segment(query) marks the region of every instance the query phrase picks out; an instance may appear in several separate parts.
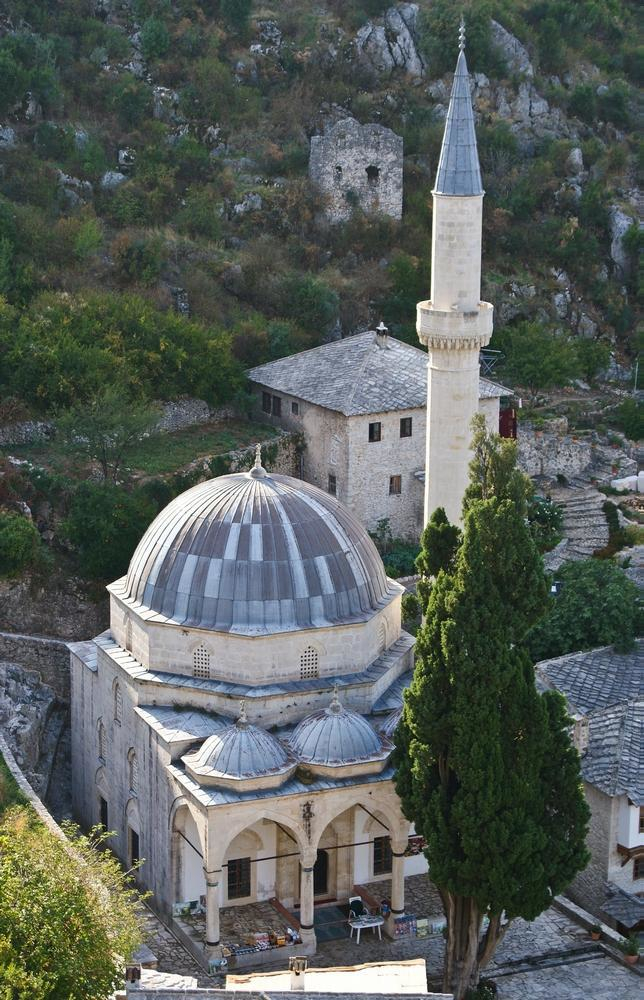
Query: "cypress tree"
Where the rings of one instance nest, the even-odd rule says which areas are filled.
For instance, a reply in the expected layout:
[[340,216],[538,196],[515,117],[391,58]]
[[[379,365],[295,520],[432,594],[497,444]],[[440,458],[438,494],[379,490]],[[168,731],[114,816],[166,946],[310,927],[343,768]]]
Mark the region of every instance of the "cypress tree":
[[[585,840],[588,812],[583,798],[577,753],[570,743],[563,700],[557,696],[541,697],[536,690],[532,662],[521,643],[526,633],[547,607],[547,591],[541,562],[525,519],[526,484],[507,451],[500,457],[498,441],[482,441],[486,475],[477,481],[475,468],[465,504],[463,538],[451,569],[440,569],[429,595],[425,621],[418,634],[416,670],[405,701],[396,741],[397,789],[405,813],[425,840],[431,878],[440,893],[448,923],[443,986],[459,1000],[478,982],[479,971],[490,960],[510,921],[518,916],[533,920],[587,863]],[[490,920],[484,935],[480,933],[484,916]]]

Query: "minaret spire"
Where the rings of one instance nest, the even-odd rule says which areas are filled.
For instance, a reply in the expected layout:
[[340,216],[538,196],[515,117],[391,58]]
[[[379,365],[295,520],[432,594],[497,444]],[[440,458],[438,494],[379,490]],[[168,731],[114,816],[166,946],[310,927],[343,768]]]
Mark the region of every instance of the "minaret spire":
[[437,507],[442,506],[453,523],[460,522],[462,501],[468,479],[472,418],[478,410],[479,390],[479,352],[491,338],[493,307],[481,299],[481,265],[483,189],[476,140],[475,124],[465,52],[465,24],[461,18],[458,37],[459,49],[433,194],[432,264],[431,298],[417,305],[417,329],[420,341],[428,348],[427,449],[425,475],[425,523]]

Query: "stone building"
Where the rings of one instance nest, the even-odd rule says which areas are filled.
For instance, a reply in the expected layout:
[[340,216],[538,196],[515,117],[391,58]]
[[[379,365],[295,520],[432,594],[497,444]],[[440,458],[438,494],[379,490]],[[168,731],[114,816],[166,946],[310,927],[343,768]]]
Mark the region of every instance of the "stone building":
[[[219,908],[275,900],[286,924],[300,929],[302,951],[315,950],[314,902],[323,899],[346,900],[360,882],[392,878],[391,912],[398,917],[404,912],[404,875],[426,869],[422,855],[407,858],[410,826],[401,813],[393,782],[391,738],[412,668],[414,640],[401,629],[401,586],[386,577],[381,559],[363,527],[333,496],[299,480],[267,474],[257,459],[254,469],[202,483],[171,502],[152,523],[134,554],[127,575],[110,586],[110,629],[92,641],[72,646],[72,759],[75,814],[85,827],[99,823],[116,832],[112,847],[126,865],[145,858],[138,878],[153,893],[152,902],[198,955],[217,955],[220,944]],[[177,915],[177,906],[205,913],[204,934],[196,942]]]
[[[301,477],[338,497],[370,531],[383,519],[388,519],[394,537],[418,538],[423,526],[423,503],[427,422],[427,354],[380,331],[368,331],[251,369],[249,376],[256,398],[256,416],[282,428],[303,433],[306,446],[302,456]],[[478,379],[478,406],[491,429],[498,432],[500,400],[511,392],[487,380]]]
[[360,125],[355,119],[347,118],[336,123],[323,134],[311,137],[309,177],[327,197],[327,217],[334,223],[346,221],[356,206],[366,213],[382,213],[397,219],[402,218],[403,174],[403,139],[388,128],[375,124]]
[[592,859],[586,869],[577,876],[567,893],[571,898],[601,918],[617,925],[622,932],[644,928],[644,756],[642,741],[644,729],[644,640],[639,640],[632,653],[618,654],[610,647],[571,654],[539,663],[536,668],[538,683],[542,689],[556,688],[566,696],[568,710],[574,721],[573,738],[580,755],[585,794],[591,810],[591,820],[588,841]]

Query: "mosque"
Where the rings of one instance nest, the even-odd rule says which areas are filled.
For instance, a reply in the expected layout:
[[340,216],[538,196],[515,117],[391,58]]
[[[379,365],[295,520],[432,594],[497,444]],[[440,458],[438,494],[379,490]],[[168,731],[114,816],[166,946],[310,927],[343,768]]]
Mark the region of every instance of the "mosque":
[[[271,901],[297,921],[302,951],[315,952],[314,907],[319,900],[346,901],[364,881],[391,880],[389,932],[405,911],[405,877],[427,868],[395,792],[391,757],[403,690],[412,677],[414,640],[401,628],[401,586],[386,576],[380,556],[362,525],[335,497],[303,481],[265,471],[259,450],[252,470],[200,483],[170,503],[149,527],[134,554],[126,576],[110,585],[110,628],[96,639],[72,646],[72,759],[75,814],[86,828],[99,823],[116,832],[112,847],[126,865],[144,859],[137,877],[164,918],[176,922],[183,907],[195,904],[205,916],[201,953],[206,957],[221,954],[220,908]],[[465,55],[461,43],[434,193],[432,299],[418,305],[418,332],[429,353],[426,514],[442,503],[456,520],[466,482],[471,418],[478,408],[479,350],[491,336],[493,307],[480,301],[482,191]]]

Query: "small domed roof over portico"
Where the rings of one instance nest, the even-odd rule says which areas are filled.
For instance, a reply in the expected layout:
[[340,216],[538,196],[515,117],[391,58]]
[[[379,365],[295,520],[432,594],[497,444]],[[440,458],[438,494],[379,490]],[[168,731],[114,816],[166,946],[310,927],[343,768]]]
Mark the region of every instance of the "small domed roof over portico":
[[387,579],[380,556],[364,528],[348,510],[332,496],[309,484],[286,476],[267,474],[258,461],[250,472],[229,475],[201,483],[175,499],[153,521],[135,551],[126,577],[109,586],[110,591],[138,614],[152,621],[247,635],[257,635],[366,621],[399,594],[398,586]]
[[384,761],[389,755],[393,747],[389,740],[379,736],[364,717],[343,707],[335,689],[332,701],[328,707],[303,719],[294,730],[289,740],[289,746],[299,761],[312,767],[337,768],[346,765],[376,761]]
[[240,716],[236,723],[209,737],[195,753],[183,756],[187,773],[201,784],[233,786],[241,790],[247,786],[258,788],[280,784],[294,770],[296,763],[278,740],[259,727],[249,724],[244,705],[242,701]]

